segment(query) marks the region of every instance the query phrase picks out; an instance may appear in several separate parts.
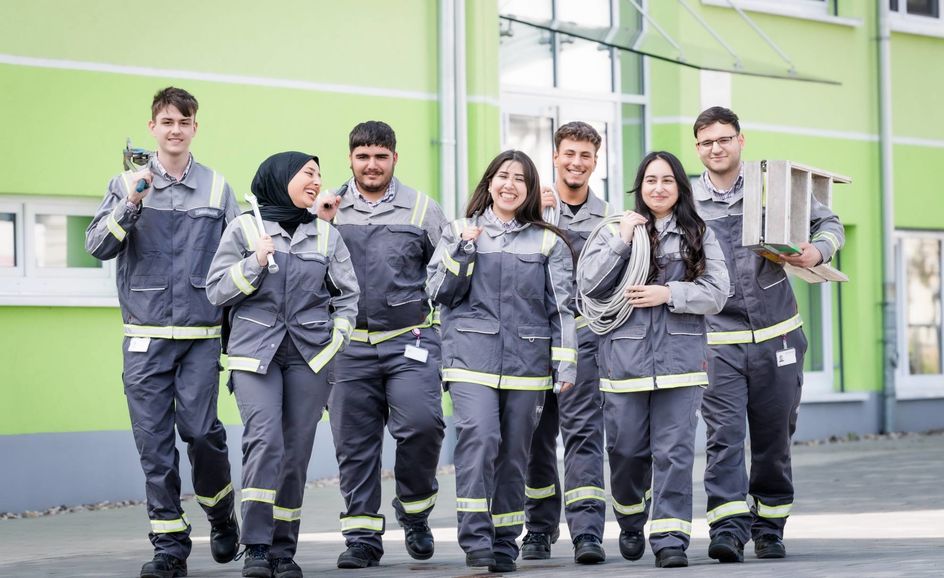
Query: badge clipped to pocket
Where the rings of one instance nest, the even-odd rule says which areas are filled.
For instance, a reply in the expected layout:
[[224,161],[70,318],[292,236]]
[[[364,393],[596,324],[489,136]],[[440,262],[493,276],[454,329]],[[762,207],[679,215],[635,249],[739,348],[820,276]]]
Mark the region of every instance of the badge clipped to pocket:
[[150,342],[151,337],[132,337],[129,344],[128,351],[131,352],[145,352],[148,350]]
[[420,346],[421,331],[417,328],[412,329],[412,333],[416,339],[415,345],[407,344],[405,348],[404,355],[406,358],[420,362],[425,364],[427,361],[429,352]]
[[783,349],[776,352],[777,362],[777,367],[783,367],[788,365],[797,364],[796,348],[788,348],[785,336],[783,339]]

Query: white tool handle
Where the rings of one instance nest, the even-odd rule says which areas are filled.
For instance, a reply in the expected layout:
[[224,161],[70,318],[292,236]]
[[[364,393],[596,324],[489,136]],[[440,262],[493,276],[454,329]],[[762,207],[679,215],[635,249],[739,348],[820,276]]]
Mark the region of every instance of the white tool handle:
[[[265,230],[263,220],[261,215],[256,197],[250,193],[246,193],[244,198],[250,205],[254,214],[258,228],[260,233],[260,237],[265,234]],[[279,272],[279,267],[272,254],[267,254],[268,264],[267,268],[269,272],[273,274]]]

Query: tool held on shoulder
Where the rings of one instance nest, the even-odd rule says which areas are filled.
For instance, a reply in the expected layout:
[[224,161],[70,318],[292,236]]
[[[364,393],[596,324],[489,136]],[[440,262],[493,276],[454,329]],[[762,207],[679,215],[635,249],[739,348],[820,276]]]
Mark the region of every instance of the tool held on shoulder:
[[416,340],[415,345],[407,344],[405,348],[404,355],[406,358],[418,361],[421,363],[426,363],[428,358],[429,353],[427,349],[421,347],[421,332],[419,328],[414,328],[410,331]]
[[[471,254],[475,249],[475,244],[474,240],[467,240],[462,247],[464,252],[467,254]],[[473,227],[478,227],[478,218],[481,212],[477,211],[472,215],[471,219]]]
[[[140,148],[132,147],[130,136],[126,141],[126,146],[123,152],[123,162],[124,170],[128,170],[132,171],[139,170],[147,166],[154,153],[150,151]],[[136,192],[140,193],[147,189],[149,185],[145,179],[139,179],[135,187]]]
[[780,367],[797,363],[797,357],[795,348],[788,347],[786,336],[782,336],[783,349],[776,351],[777,366]]
[[[260,237],[265,234],[264,224],[256,197],[250,193],[246,193],[244,199],[250,204],[256,220],[256,223],[260,233]],[[267,268],[270,273],[278,273],[279,269],[278,264],[275,262],[272,254],[267,255],[268,264]]]

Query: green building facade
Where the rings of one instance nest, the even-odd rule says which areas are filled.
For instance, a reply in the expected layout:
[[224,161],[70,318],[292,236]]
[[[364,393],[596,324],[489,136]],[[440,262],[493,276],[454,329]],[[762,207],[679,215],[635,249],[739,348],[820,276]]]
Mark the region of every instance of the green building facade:
[[[941,295],[944,225],[939,169],[944,165],[944,16],[940,0],[648,0],[412,0],[345,3],[307,0],[167,2],[144,10],[116,1],[8,0],[0,4],[0,381],[0,512],[141,496],[143,485],[121,385],[121,323],[114,286],[114,262],[101,263],[84,254],[84,233],[129,136],[136,146],[154,146],[146,127],[152,94],[166,85],[184,86],[201,101],[193,155],[226,176],[240,198],[260,161],[275,151],[298,149],[320,155],[325,185],[335,187],[348,178],[347,133],[357,122],[384,119],[398,132],[398,178],[438,198],[450,216],[457,213],[489,160],[504,147],[522,148],[534,158],[544,180],[551,181],[552,130],[570,120],[588,120],[606,137],[592,188],[617,208],[632,205],[629,190],[639,160],[648,149],[676,152],[692,176],[701,171],[690,126],[701,109],[719,103],[738,112],[746,139],[745,160],[787,159],[852,177],[852,184],[836,186],[833,206],[846,226],[847,241],[837,263],[850,282],[818,286],[794,282],[810,343],[798,438],[944,428]],[[317,476],[336,471],[328,428],[322,426],[310,471]],[[220,409],[238,465],[239,416],[232,397],[220,395]]]

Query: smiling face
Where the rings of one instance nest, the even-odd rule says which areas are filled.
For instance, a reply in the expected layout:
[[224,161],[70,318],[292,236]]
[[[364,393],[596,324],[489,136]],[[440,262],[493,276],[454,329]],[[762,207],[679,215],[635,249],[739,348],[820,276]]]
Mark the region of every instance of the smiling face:
[[703,164],[712,175],[727,176],[740,170],[741,152],[744,145],[744,134],[739,134],[733,125],[716,122],[699,130],[696,136],[696,150]]
[[385,192],[393,176],[398,154],[385,147],[376,145],[369,146],[358,146],[350,154],[350,162],[353,175],[358,189],[361,193],[374,194],[380,194]]
[[291,201],[296,207],[307,209],[312,207],[319,192],[321,187],[321,179],[320,168],[316,162],[312,159],[307,162],[295,175],[288,184],[287,188]]
[[169,105],[155,115],[154,119],[148,122],[148,128],[155,139],[160,153],[172,157],[176,157],[188,154],[191,142],[197,131],[197,123],[193,116],[185,116],[175,105]]
[[678,185],[671,167],[668,162],[660,158],[656,158],[646,167],[641,187],[642,200],[657,219],[665,217],[671,213],[678,199]]
[[523,165],[519,161],[508,160],[501,165],[489,185],[489,192],[493,203],[492,210],[500,219],[507,222],[514,218],[518,209],[524,204],[527,196],[527,187]]
[[587,186],[591,175],[595,169],[597,162],[597,153],[595,145],[588,141],[580,141],[569,139],[563,139],[553,157],[553,161],[557,174],[557,181],[558,185],[562,184],[569,189],[576,191]]

